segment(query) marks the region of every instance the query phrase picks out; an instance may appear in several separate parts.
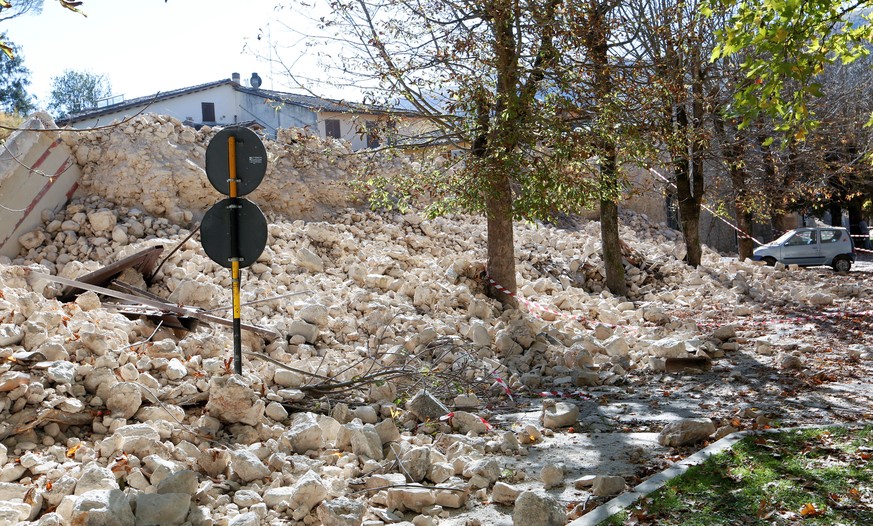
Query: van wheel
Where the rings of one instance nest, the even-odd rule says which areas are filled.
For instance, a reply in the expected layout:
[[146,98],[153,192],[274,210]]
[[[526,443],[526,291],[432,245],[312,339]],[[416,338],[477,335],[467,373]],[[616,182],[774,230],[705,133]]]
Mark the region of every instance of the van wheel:
[[775,265],[777,261],[775,258],[769,256],[762,259],[769,266],[775,266]]
[[851,262],[848,258],[844,257],[838,257],[833,261],[832,266],[835,271],[840,272],[848,272],[851,267]]

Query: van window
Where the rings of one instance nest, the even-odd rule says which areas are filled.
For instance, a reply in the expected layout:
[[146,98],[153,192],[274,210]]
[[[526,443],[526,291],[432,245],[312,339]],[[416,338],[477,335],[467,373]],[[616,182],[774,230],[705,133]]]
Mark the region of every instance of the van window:
[[820,230],[820,237],[821,243],[835,243],[839,241],[840,237],[840,232],[836,230]]

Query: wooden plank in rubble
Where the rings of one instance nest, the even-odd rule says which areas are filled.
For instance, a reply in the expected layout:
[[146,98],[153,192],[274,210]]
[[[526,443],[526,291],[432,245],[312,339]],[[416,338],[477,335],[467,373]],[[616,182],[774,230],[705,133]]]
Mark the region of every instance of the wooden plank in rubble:
[[[134,268],[145,276],[149,276],[154,268],[163,250],[163,246],[157,245],[129,256],[88,274],[78,277],[75,281],[103,287],[108,285],[123,272],[129,268]],[[66,286],[59,297],[61,301],[68,302],[73,300],[85,290],[74,286]]]
[[[226,319],[206,313],[195,308],[185,307],[121,292],[103,287],[61,277],[37,272],[29,268],[25,268],[27,275],[40,279],[44,279],[65,285],[80,288],[118,299],[155,308],[170,313],[194,317],[202,321],[233,327],[233,320]],[[242,323],[241,328],[261,335],[271,339],[277,339],[282,336],[275,331],[267,328]]]

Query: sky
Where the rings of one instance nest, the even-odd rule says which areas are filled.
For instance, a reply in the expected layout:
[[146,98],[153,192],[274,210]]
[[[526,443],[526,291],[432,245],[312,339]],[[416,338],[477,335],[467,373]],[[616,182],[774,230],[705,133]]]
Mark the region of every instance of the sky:
[[[87,17],[62,8],[57,0],[46,0],[42,12],[36,15],[25,15],[0,24],[0,32],[6,31],[8,40],[19,46],[19,53],[32,75],[29,92],[37,97],[43,107],[47,102],[52,79],[69,69],[103,75],[109,80],[113,95],[122,95],[127,99],[229,78],[234,71],[247,80],[254,71],[263,79],[262,88],[288,91],[286,78],[268,60],[258,59],[247,46],[268,55],[267,36],[273,41],[281,37],[281,32],[270,29],[269,21],[280,18],[287,23],[295,16],[286,10],[276,12],[277,0],[101,0],[85,0],[81,7]],[[337,97],[336,93],[323,93],[322,96]],[[310,70],[312,65],[297,64]]]

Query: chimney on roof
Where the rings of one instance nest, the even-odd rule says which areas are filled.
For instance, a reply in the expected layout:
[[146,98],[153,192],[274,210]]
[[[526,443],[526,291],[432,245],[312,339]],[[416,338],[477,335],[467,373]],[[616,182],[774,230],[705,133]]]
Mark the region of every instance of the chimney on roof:
[[234,83],[239,84],[240,84],[241,76],[240,78],[240,73],[236,72],[233,72],[231,76],[231,79]]
[[257,73],[252,73],[252,75],[250,79],[250,84],[253,89],[258,89],[261,85],[262,81],[260,77],[259,77]]

